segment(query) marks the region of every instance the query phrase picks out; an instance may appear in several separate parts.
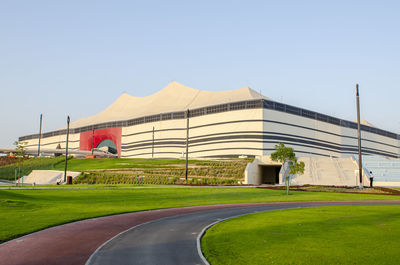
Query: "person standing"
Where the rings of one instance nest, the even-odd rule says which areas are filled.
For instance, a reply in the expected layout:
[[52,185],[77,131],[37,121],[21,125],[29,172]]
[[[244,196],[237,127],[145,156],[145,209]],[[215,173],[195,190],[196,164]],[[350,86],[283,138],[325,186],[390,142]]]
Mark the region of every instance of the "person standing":
[[368,172],[371,174],[369,174],[370,182],[370,186],[372,189],[373,185],[373,176],[372,171]]

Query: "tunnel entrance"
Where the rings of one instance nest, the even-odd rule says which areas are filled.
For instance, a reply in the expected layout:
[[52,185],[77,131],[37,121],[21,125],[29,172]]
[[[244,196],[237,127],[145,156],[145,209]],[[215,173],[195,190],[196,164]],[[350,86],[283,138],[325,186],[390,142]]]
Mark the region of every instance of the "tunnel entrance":
[[279,184],[279,174],[281,167],[281,165],[260,165],[261,173],[261,183],[264,184]]
[[115,144],[112,140],[106,139],[105,139],[98,144],[96,148],[101,150],[105,148],[106,151],[113,154],[117,154],[118,152],[117,148]]

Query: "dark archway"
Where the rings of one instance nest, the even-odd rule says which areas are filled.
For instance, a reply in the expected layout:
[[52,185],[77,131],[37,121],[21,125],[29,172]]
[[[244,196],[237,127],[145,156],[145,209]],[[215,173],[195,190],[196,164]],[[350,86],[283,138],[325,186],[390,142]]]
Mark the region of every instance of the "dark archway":
[[115,144],[112,140],[106,139],[102,141],[95,147],[98,149],[104,149],[102,148],[106,147],[109,149],[107,150],[109,153],[116,154],[118,153],[118,150]]
[[261,180],[263,184],[279,184],[279,174],[281,167],[280,165],[260,165],[261,173]]

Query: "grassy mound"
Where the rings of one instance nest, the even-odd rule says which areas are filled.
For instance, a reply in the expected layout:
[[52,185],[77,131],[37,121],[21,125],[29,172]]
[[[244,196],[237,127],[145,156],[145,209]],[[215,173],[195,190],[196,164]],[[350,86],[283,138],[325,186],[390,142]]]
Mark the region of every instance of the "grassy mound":
[[[68,163],[68,170],[85,172],[79,177],[74,180],[74,184],[180,184],[184,182],[185,174],[185,160],[179,159],[136,159],[120,158],[78,159],[70,157]],[[221,159],[219,160],[189,160],[188,180],[189,184],[234,184],[239,183],[244,180],[244,171],[248,162],[253,161],[250,159]],[[15,169],[21,166],[21,175],[28,175],[33,169],[52,170],[64,170],[64,163],[65,157],[61,157],[54,158],[33,158],[25,160],[20,163],[16,163],[4,166],[0,166],[0,179],[13,180],[15,175]]]
[[64,165],[65,157],[56,157],[48,158],[46,157],[32,158],[16,161],[13,163],[2,166],[0,166],[0,179],[14,180],[15,176],[15,172],[20,166],[21,170],[21,176],[28,175],[30,174],[32,170],[53,170],[60,167]]

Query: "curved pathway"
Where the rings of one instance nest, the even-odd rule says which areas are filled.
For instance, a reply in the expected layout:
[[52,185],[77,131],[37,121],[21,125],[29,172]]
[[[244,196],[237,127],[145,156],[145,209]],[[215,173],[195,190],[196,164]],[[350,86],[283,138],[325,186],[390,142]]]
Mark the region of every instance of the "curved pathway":
[[[196,242],[197,237],[203,228],[218,219],[259,211],[290,208],[333,205],[380,204],[400,204],[400,201],[352,201],[330,202],[292,202],[237,204],[199,206],[148,211],[109,216],[85,220],[50,228],[9,241],[0,245],[0,264],[85,264],[87,260],[89,264],[110,264],[110,258],[113,264],[164,264],[204,264],[198,253]],[[124,259],[117,258],[121,255],[126,255]],[[131,255],[131,253],[141,253],[138,255]],[[94,253],[90,260],[87,259]],[[126,233],[120,233],[129,229]]]

